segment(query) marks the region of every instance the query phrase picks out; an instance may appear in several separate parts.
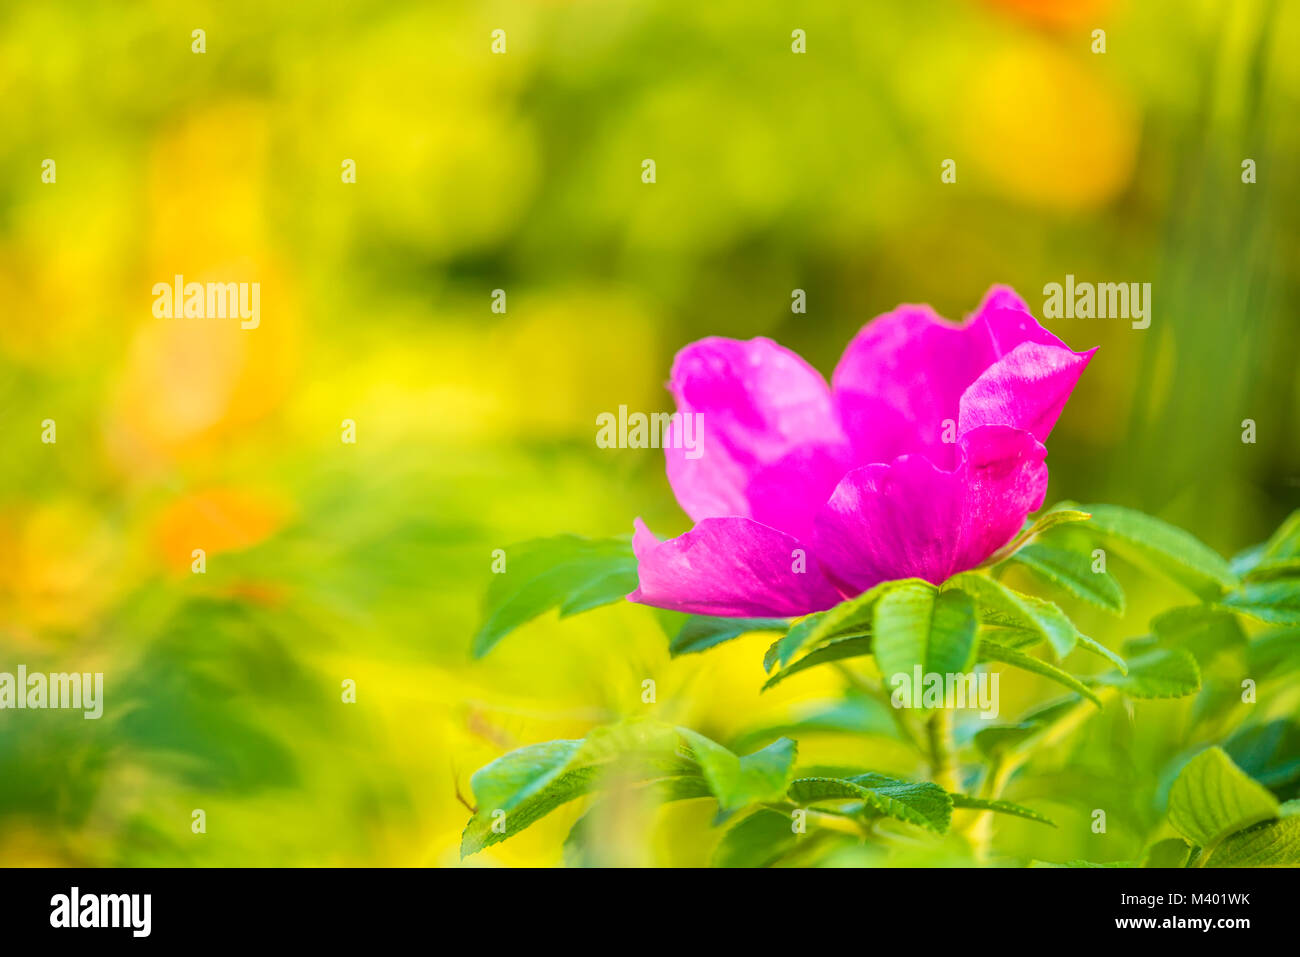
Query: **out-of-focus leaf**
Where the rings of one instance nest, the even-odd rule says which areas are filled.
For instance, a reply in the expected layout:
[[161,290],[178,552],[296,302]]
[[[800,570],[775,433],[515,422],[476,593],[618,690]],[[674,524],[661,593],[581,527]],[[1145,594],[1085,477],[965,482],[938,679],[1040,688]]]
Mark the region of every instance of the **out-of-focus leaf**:
[[[1283,797],[1287,796],[1286,791],[1300,786],[1300,720],[1280,718],[1266,723],[1249,725],[1236,729],[1223,744],[1224,749],[1237,765],[1250,776]],[[1246,709],[1254,706],[1241,703],[1241,689],[1239,684],[1227,683],[1235,694],[1236,701]]]
[[460,851],[463,858],[514,835],[562,805],[588,792],[593,785],[597,770],[590,766],[567,770],[570,759],[581,745],[580,741],[556,741],[528,747],[504,756],[475,773],[473,783],[478,808],[463,832]]
[[1218,606],[1270,624],[1281,625],[1300,625],[1300,578],[1285,578],[1261,582],[1250,582],[1222,598]]
[[1190,652],[1201,662],[1210,662],[1217,654],[1243,644],[1246,636],[1235,615],[1228,611],[1205,605],[1195,605],[1173,608],[1156,616],[1151,622],[1152,632],[1158,646],[1169,648],[1181,648]]
[[1300,509],[1289,515],[1272,535],[1268,541],[1247,549],[1235,556],[1230,564],[1236,573],[1251,580],[1266,580],[1277,577],[1300,576]]
[[743,818],[727,830],[714,853],[711,865],[718,868],[745,868],[766,867],[777,861],[795,846],[799,839],[790,817],[771,809],[760,809]]
[[767,690],[795,674],[819,665],[854,657],[864,656],[871,653],[873,641],[871,634],[862,636],[837,639],[811,652],[788,667],[772,675],[765,683],[762,690]]
[[1186,866],[1192,849],[1182,838],[1174,837],[1156,842],[1147,852],[1141,866],[1145,868],[1181,868]]
[[1239,584],[1239,580],[1219,554],[1206,546],[1188,532],[1138,511],[1113,505],[1081,506],[1092,515],[1087,525],[1121,546],[1121,550],[1131,553],[1155,571],[1160,572],[1204,599],[1215,600],[1225,591]]
[[1015,816],[1056,827],[1056,823],[1049,818],[1029,808],[1011,802],[999,800],[990,800],[968,795],[953,793],[951,797],[954,808],[983,810]]
[[518,544],[505,549],[505,571],[492,577],[485,600],[484,620],[472,643],[473,654],[479,658],[514,629],[553,608],[559,608],[561,617],[620,600],[637,586],[637,564],[630,541],[622,539],[592,540],[570,534]]
[[995,758],[1022,744],[1034,735],[1049,727],[1076,707],[1076,699],[1062,699],[1029,713],[1017,723],[984,727],[974,733],[972,739],[981,753],[990,758]]
[[841,701],[821,703],[799,710],[790,719],[766,723],[748,729],[731,741],[729,746],[736,752],[747,751],[782,736],[790,736],[798,740],[809,734],[881,735],[893,737],[897,734],[897,726],[891,714],[889,705],[874,697],[850,690]]
[[[566,867],[595,867],[618,865],[618,861],[608,862],[602,855],[603,848],[598,834],[593,833],[602,816],[610,810],[609,805],[618,803],[608,798],[602,798],[594,802],[572,826],[563,845],[563,858]],[[666,804],[693,799],[714,798],[707,783],[700,775],[685,774],[678,776],[655,779],[644,783],[637,789],[637,793],[646,795],[656,804]]]
[[[277,632],[276,622],[236,602],[204,599],[184,602],[164,624],[161,637],[150,643],[136,666],[118,688],[120,718],[113,724],[112,735],[123,749],[153,756],[191,785],[207,790],[247,792],[262,788],[292,785],[297,781],[298,769],[288,737],[273,730],[272,707],[276,704],[295,711],[316,704],[315,721],[327,721],[329,715],[316,684]],[[262,720],[249,717],[255,708]]]
[[692,615],[685,622],[670,644],[670,654],[675,657],[681,655],[700,652],[727,641],[752,632],[768,631],[786,633],[790,623],[784,619],[762,618],[732,618]]
[[1106,673],[1094,679],[1097,683],[1115,687],[1128,697],[1145,699],[1179,697],[1195,693],[1201,686],[1201,674],[1195,659],[1190,653],[1181,649],[1159,649],[1129,660],[1128,674]]
[[738,757],[729,750],[698,733],[685,729],[680,729],[722,811],[731,811],[750,804],[778,800],[784,796],[797,754],[797,744],[789,738],[782,738],[754,754]]
[[605,766],[622,759],[633,780],[649,780],[697,773],[680,746],[678,735],[672,727],[649,721],[633,721],[594,730],[586,739],[552,741],[528,746],[504,755],[475,772],[470,782],[478,808],[462,833],[461,854],[463,858],[518,833],[563,804],[591,791]]
[[1247,647],[1246,657],[1252,674],[1259,677],[1279,677],[1300,670],[1300,628],[1285,628],[1267,632],[1252,640]]

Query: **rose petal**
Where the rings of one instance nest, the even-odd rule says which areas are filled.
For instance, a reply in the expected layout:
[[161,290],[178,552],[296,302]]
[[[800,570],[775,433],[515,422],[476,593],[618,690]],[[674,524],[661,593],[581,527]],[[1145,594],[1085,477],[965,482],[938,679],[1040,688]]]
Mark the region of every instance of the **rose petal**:
[[751,479],[745,492],[750,506],[750,517],[761,523],[785,532],[802,541],[811,541],[815,518],[852,463],[847,447],[809,445],[798,447],[777,461],[760,469]]
[[634,520],[634,533],[632,543],[634,555],[639,561],[645,559],[662,541],[652,532],[648,528],[642,519],[639,517]]
[[945,321],[927,306],[905,305],[868,323],[849,344],[831,379],[837,412],[853,446],[856,463],[886,462],[905,452],[923,452],[936,461],[951,460],[952,450],[942,442],[944,419],[956,420],[960,395],[988,364],[982,339],[973,338],[967,329]]
[[890,463],[859,467],[845,476],[816,522],[815,552],[832,582],[846,594],[859,594],[882,581],[914,576],[939,584],[956,573],[974,567],[1011,539],[1021,529],[1025,516],[1042,505],[1048,479],[1044,447],[1027,432],[1003,426],[988,426],[971,431],[959,441],[959,461],[954,471],[941,470],[923,456],[905,455]]
[[[854,460],[858,465],[889,461],[902,453],[919,452],[944,469],[955,464],[952,435],[945,441],[945,422],[951,420],[958,435],[968,428],[961,423],[962,396],[991,367],[1028,342],[1069,352],[1062,342],[1034,319],[1021,299],[1006,286],[993,286],[969,321],[960,325],[946,321],[927,306],[906,305],[871,321],[850,343],[832,377],[832,391],[838,418],[853,447]],[[974,423],[1017,425],[1016,421],[985,418]],[[1036,383],[1026,379],[1023,386],[1032,390]]]
[[1030,309],[1021,297],[1009,286],[1002,284],[994,284],[986,293],[974,315],[976,322],[984,315],[995,310],[1011,310],[1029,314]]
[[1026,341],[986,369],[961,396],[958,423],[958,435],[986,425],[1007,425],[1030,432],[1040,441],[1046,440],[1095,350],[1077,354],[1066,348]]
[[698,456],[691,459],[685,449],[666,448],[668,478],[680,505],[694,520],[719,516],[753,516],[747,490],[756,475],[800,446],[843,445],[845,440],[832,412],[830,393],[824,378],[798,355],[763,337],[745,341],[711,337],[686,346],[675,358],[670,385],[680,413],[702,413],[703,439]]
[[[829,583],[809,551],[790,535],[746,518],[706,518],[684,535],[658,544],[643,554],[638,550],[639,587],[628,596],[629,600],[662,608],[707,615],[752,617],[791,617],[829,608],[843,599]],[[645,528],[638,524],[638,536]],[[801,563],[804,571],[794,571]]]

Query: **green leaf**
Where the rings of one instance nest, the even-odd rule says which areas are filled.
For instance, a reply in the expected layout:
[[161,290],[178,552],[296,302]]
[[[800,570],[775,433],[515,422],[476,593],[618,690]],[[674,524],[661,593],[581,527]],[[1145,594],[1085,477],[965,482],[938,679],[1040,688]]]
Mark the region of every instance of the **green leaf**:
[[[563,846],[563,858],[566,867],[599,867],[622,866],[622,861],[609,859],[604,855],[618,849],[610,848],[602,839],[599,829],[608,814],[617,812],[618,799],[604,798],[593,802],[571,828]],[[646,794],[655,804],[664,804],[687,800],[706,798],[713,802],[713,795],[704,779],[697,774],[655,779],[635,787],[635,794]]]
[[[1222,745],[1224,749],[1239,767],[1254,779],[1276,793],[1295,793],[1294,784],[1300,785],[1300,721],[1288,717],[1239,727]],[[1227,687],[1237,692],[1237,699],[1240,704],[1240,685],[1235,682],[1226,682]],[[1242,704],[1249,709],[1255,706]]]
[[475,772],[471,784],[478,805],[509,811],[565,773],[574,757],[582,747],[582,740],[555,740],[521,748],[497,759]]
[[1172,786],[1169,799],[1169,815],[1172,826],[1193,844],[1209,851],[1223,838],[1240,830],[1279,817],[1280,805],[1272,794],[1242,771],[1220,747],[1205,749],[1186,764]]
[[1016,816],[1054,827],[1058,827],[1054,821],[1039,813],[1024,806],[1001,800],[990,800],[968,795],[952,793],[951,797],[954,808],[964,808],[984,810]]
[[1238,590],[1230,593],[1219,602],[1218,606],[1270,624],[1283,625],[1300,625],[1300,579],[1280,579],[1271,581],[1247,583]]
[[712,858],[712,866],[718,868],[753,868],[770,866],[796,846],[799,836],[794,830],[791,818],[779,812],[768,809],[759,809],[739,821],[726,831]]
[[1261,543],[1249,547],[1232,556],[1229,561],[1229,569],[1240,578],[1245,579],[1258,564],[1262,556],[1265,544]]
[[558,740],[525,747],[497,759],[476,772],[470,782],[478,807],[462,835],[462,856],[467,856],[516,834],[560,806],[599,787],[601,774],[617,763],[622,782],[648,787],[668,801],[711,794],[725,813],[745,805],[784,798],[796,756],[796,743],[785,737],[755,753],[741,757],[696,732],[643,718],[596,728],[583,740]]
[[620,600],[637,586],[637,564],[629,540],[592,540],[569,535],[521,543],[506,549],[506,571],[494,575],[487,591],[483,623],[473,640],[472,650],[475,657],[481,657],[514,629],[553,608],[559,608],[562,617]]
[[1190,857],[1191,847],[1181,838],[1176,837],[1165,839],[1155,843],[1148,851],[1141,866],[1145,868],[1182,868],[1186,866]]
[[751,804],[780,800],[786,792],[797,753],[797,744],[789,738],[782,738],[754,754],[739,757],[710,739],[687,729],[678,729],[694,756],[722,811],[727,812]]
[[1128,697],[1146,699],[1181,697],[1195,693],[1201,686],[1201,674],[1195,658],[1187,651],[1180,649],[1159,649],[1134,658],[1128,661],[1128,674],[1109,673],[1096,677],[1095,682],[1116,688]]
[[[498,759],[476,772],[471,781],[478,808],[462,834],[461,854],[463,858],[516,834],[561,805],[586,793],[592,785],[595,770],[585,767],[569,772],[569,763],[581,746],[581,741],[559,740],[522,748]],[[505,826],[503,830],[493,830],[498,821]]]
[[1126,660],[1097,641],[1082,634],[1077,634],[1078,646],[1110,661],[1122,674],[1127,674],[1129,669]]
[[1300,577],[1300,558],[1288,558],[1286,559],[1276,559],[1259,562],[1250,569],[1246,576],[1249,581],[1265,581],[1280,578],[1293,578]]
[[1235,556],[1230,564],[1235,573],[1252,580],[1266,580],[1279,577],[1300,576],[1300,510],[1296,510],[1283,522],[1267,542],[1252,547]]
[[1163,574],[1203,598],[1212,600],[1217,598],[1226,590],[1239,584],[1239,580],[1222,557],[1185,531],[1141,512],[1113,505],[1082,506],[1093,515],[1087,525],[1119,544],[1154,570]]
[[[1017,592],[986,576],[966,571],[955,576],[944,586],[962,589],[972,596],[980,610],[982,619],[997,624],[1007,624],[1030,630],[1048,641],[1057,657],[1063,657],[1073,651],[1079,634],[1067,616],[1053,603]],[[1006,648],[1010,643],[998,642]]]
[[919,826],[940,834],[947,832],[953,805],[951,797],[939,786],[929,782],[908,782],[875,774],[865,774],[849,778],[807,777],[794,780],[789,787],[789,799],[798,805],[808,805],[824,801],[852,800],[861,804],[854,813],[885,816]]
[[1234,613],[1206,605],[1194,605],[1169,609],[1151,620],[1152,632],[1159,647],[1186,649],[1202,662],[1209,662],[1220,653],[1243,644],[1247,639]]
[[1024,546],[1029,541],[1045,531],[1064,524],[1086,521],[1091,517],[1088,512],[1073,508],[1061,506],[1056,506],[1047,511],[1020,532],[1012,542],[1000,549],[980,566],[988,567],[998,564]]
[[1213,851],[1208,859],[1206,867],[1271,867],[1300,865],[1300,816],[1292,815],[1273,821],[1258,824],[1227,836]]
[[1015,666],[1053,681],[1087,698],[1100,708],[1101,702],[1095,693],[1077,678],[1048,663],[1017,650],[982,639],[979,644],[979,656],[981,661],[997,661]]
[[475,773],[470,782],[478,808],[463,832],[461,847],[462,858],[515,835],[560,806],[591,791],[598,784],[598,775],[615,760],[625,763],[631,780],[649,780],[699,773],[681,751],[678,733],[671,727],[647,719],[596,728],[584,740],[558,740],[524,747],[498,758]]
[[969,595],[957,590],[939,591],[929,583],[915,582],[890,591],[876,605],[873,622],[874,652],[879,669],[887,681],[899,673],[911,677],[916,666],[920,666],[923,674],[953,674],[965,672],[973,661],[977,626],[974,605]]
[[1012,555],[1009,560],[1023,565],[1044,580],[1085,601],[1116,614],[1122,614],[1125,606],[1123,592],[1118,583],[1107,571],[1095,572],[1089,557],[1064,549],[1041,544],[1028,544]]
[[1135,862],[1131,861],[1122,861],[1098,863],[1079,859],[1075,859],[1070,861],[1063,865],[1045,864],[1036,861],[1034,866],[1047,866],[1051,867],[1062,866],[1067,868],[1090,869],[1113,868],[1132,868],[1136,866]]
[[765,691],[797,673],[822,664],[870,654],[872,650],[872,636],[868,635],[838,639],[811,652],[790,666],[772,675],[764,684],[762,690]]
[[786,635],[773,644],[765,657],[764,666],[770,672],[775,665],[786,666],[803,647],[815,647],[827,641],[852,634],[861,634],[870,631],[875,605],[884,595],[897,588],[923,582],[919,579],[902,579],[881,583],[864,593],[824,611],[809,615],[795,622]]
[[692,615],[685,622],[670,644],[670,655],[676,657],[681,655],[700,652],[727,641],[752,632],[770,631],[785,633],[789,627],[789,620],[769,618],[732,618]]
[[650,718],[636,718],[594,728],[582,741],[582,746],[572,759],[572,763],[594,764],[627,757],[680,764],[690,758],[681,745],[678,729]]
[[1264,545],[1260,557],[1262,562],[1300,559],[1300,508],[1288,516]]
[[997,725],[982,728],[974,734],[973,740],[978,750],[988,758],[996,758],[1021,745],[1037,734],[1045,731],[1067,715],[1073,713],[1078,703],[1072,698],[1057,701],[1031,712],[1015,724]]
[[850,688],[839,701],[813,703],[810,707],[806,706],[796,707],[795,713],[787,719],[763,723],[746,730],[730,741],[732,751],[746,751],[782,736],[790,736],[800,740],[808,734],[844,734],[862,736],[870,735],[896,737],[899,732],[890,705],[877,698]]
[[1252,672],[1271,677],[1279,677],[1300,670],[1300,628],[1291,627],[1267,631],[1254,639],[1247,645],[1247,661]]

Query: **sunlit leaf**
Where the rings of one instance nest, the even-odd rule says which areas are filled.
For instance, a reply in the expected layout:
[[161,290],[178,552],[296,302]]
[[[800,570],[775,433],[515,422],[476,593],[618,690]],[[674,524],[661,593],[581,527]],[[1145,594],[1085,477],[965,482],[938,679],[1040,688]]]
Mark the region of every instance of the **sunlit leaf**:
[[1069,654],[1075,646],[1079,633],[1067,616],[1053,603],[1015,591],[987,576],[969,572],[956,575],[947,582],[945,587],[959,588],[967,592],[976,602],[982,620],[1011,625],[1030,630],[1049,642],[1054,654],[1059,658]]
[[1186,764],[1174,782],[1169,797],[1169,818],[1173,827],[1193,844],[1205,848],[1213,847],[1223,837],[1266,820],[1277,818],[1280,812],[1280,804],[1271,793],[1244,773],[1220,747],[1210,747],[1201,752]]
[[1221,599],[1219,606],[1270,624],[1283,625],[1300,625],[1300,578],[1287,578],[1261,582],[1249,582]]
[[1015,666],[1053,681],[1087,698],[1099,707],[1101,702],[1095,693],[1076,677],[1051,664],[1017,650],[982,639],[979,643],[979,660],[984,661],[996,661]]
[[1122,614],[1125,606],[1123,592],[1118,583],[1107,571],[1093,571],[1091,559],[1076,552],[1032,542],[1011,555],[1010,561],[1024,565],[1039,577],[1074,596],[1113,613]]
[[692,615],[684,623],[670,644],[670,654],[675,657],[681,655],[700,652],[745,634],[764,631],[785,633],[789,627],[789,620],[766,618],[732,618]]
[[1129,660],[1127,673],[1109,673],[1098,676],[1095,682],[1116,688],[1129,697],[1145,699],[1179,697],[1195,693],[1201,686],[1201,673],[1194,657],[1183,649],[1159,649]]
[[991,800],[963,794],[950,794],[954,808],[983,810],[1015,816],[1056,827],[1056,823],[1049,818],[1029,808],[1010,802],[999,800]]
[[594,540],[569,535],[520,543],[505,549],[505,571],[492,577],[485,600],[484,620],[472,643],[473,655],[480,657],[514,629],[553,608],[558,608],[562,617],[620,600],[637,587],[637,563],[628,539]]
[[918,665],[923,674],[953,674],[966,672],[974,658],[977,625],[974,604],[968,595],[958,590],[939,591],[933,585],[914,583],[892,590],[881,598],[876,607],[873,620],[874,652],[879,670],[888,679],[895,675],[911,676]]
[[1163,574],[1203,598],[1214,599],[1240,582],[1219,554],[1206,546],[1188,532],[1138,511],[1113,505],[1081,506],[1092,515],[1086,525],[1121,545],[1121,550],[1131,553],[1153,570]]

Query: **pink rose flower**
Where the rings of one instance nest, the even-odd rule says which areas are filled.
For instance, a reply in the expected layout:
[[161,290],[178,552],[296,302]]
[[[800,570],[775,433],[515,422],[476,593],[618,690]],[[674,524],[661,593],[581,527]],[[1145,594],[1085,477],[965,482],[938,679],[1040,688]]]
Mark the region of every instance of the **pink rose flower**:
[[702,454],[665,444],[668,477],[678,502],[696,525],[679,538],[661,541],[637,518],[634,539],[640,585],[628,599],[648,605],[706,615],[788,617],[823,610],[887,580],[916,576],[937,584],[982,562],[1019,532],[1027,515],[1042,506],[1048,481],[1045,442],[1095,349],[1078,354],[1040,325],[1012,289],[994,286],[967,323],[950,323],[927,306],[904,305],[868,323],[849,345],[829,385],[805,360],[766,337],[745,341],[712,337],[690,344],[676,355],[669,385],[680,412],[703,414]]

